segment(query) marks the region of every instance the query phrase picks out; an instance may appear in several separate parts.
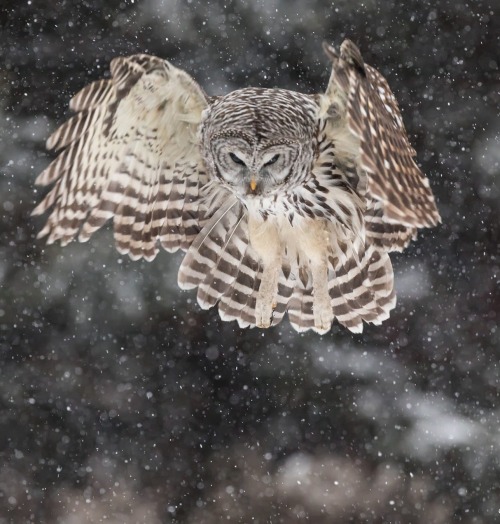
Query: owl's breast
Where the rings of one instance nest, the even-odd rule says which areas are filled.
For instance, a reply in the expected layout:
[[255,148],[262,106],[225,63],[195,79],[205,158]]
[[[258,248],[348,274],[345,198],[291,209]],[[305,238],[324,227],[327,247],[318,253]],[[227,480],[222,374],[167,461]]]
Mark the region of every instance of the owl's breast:
[[[289,265],[292,269],[304,266],[324,260],[332,251],[336,251],[335,240],[338,236],[335,232],[335,226],[327,220],[315,217],[306,217],[296,214],[292,215],[284,210],[279,202],[272,202],[267,209],[259,206],[247,206],[248,214],[249,236],[250,243],[259,255],[261,260],[265,262],[269,256],[279,256],[284,264]],[[280,212],[275,212],[281,207]]]

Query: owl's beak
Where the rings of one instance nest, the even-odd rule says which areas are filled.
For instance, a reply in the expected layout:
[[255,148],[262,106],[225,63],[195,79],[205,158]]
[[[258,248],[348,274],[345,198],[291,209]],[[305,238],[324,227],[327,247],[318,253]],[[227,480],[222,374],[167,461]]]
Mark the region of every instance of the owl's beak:
[[255,191],[257,187],[257,183],[255,179],[255,178],[252,177],[250,181],[250,188],[253,193]]

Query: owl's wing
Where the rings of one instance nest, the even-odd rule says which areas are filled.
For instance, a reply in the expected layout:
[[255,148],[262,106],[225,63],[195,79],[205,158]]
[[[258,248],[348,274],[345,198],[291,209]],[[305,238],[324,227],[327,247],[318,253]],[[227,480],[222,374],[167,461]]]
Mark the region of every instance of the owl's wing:
[[114,234],[118,250],[135,258],[153,259],[158,251],[158,240],[166,250],[187,249],[199,231],[202,222],[198,196],[207,180],[198,146],[197,132],[203,110],[207,107],[208,101],[198,84],[186,73],[157,57],[140,54],[127,57],[115,58],[111,63],[111,79],[94,82],[83,89],[70,101],[70,108],[77,113],[47,140],[47,148],[61,153],[38,178],[37,185],[55,185],[33,212],[36,216],[52,208],[46,224],[38,237],[48,236],[48,244],[58,240],[64,245],[78,236],[79,241],[85,241],[110,218],[114,217]]
[[440,218],[428,180],[422,173],[414,161],[415,151],[410,145],[397,103],[384,77],[372,67],[365,64],[357,47],[350,40],[344,40],[338,55],[330,45],[324,44],[325,52],[334,64],[326,94],[321,96],[321,104],[333,135],[338,140],[340,149],[344,148],[346,153],[354,158],[360,169],[368,174],[367,195],[381,203],[383,219],[379,208],[375,214],[380,219],[379,230],[385,223],[389,235],[399,235],[389,226],[399,224],[408,230],[402,235],[413,236],[415,228],[435,226]]

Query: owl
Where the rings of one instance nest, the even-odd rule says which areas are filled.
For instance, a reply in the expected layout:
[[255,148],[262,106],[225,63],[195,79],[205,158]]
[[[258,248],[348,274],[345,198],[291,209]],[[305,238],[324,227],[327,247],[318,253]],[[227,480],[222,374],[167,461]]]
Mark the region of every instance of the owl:
[[46,147],[60,154],[38,177],[37,184],[53,186],[33,212],[35,216],[51,209],[45,226],[38,235],[65,245],[76,237],[83,243],[112,217],[117,250],[135,259],[153,260],[161,247],[170,252],[185,251],[177,278],[181,289],[197,289],[197,300],[202,309],[217,306],[222,320],[236,320],[240,327],[255,326],[265,328],[278,324],[287,312],[291,325],[299,332],[311,329],[323,335],[330,330],[334,319],[353,332],[360,333],[364,323],[380,324],[395,306],[394,279],[389,252],[402,250],[415,237],[418,228],[435,226],[440,219],[429,183],[417,166],[396,101],[383,75],[364,62],[359,50],[350,40],[343,41],[338,54],[329,44],[323,46],[333,68],[325,93],[304,94],[283,89],[244,88],[222,96],[208,96],[188,74],[157,57],[140,54],[111,60],[111,78],[94,82],[75,94],[69,105],[76,114],[49,137]]

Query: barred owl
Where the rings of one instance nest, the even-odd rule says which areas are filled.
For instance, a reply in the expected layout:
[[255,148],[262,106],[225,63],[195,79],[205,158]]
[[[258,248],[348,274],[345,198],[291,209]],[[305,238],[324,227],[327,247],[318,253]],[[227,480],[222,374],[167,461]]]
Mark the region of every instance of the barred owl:
[[429,184],[414,161],[415,151],[410,145],[395,98],[383,76],[364,62],[358,48],[346,39],[337,53],[327,44],[324,50],[334,66],[325,94],[303,94],[282,89],[243,88],[224,96],[208,96],[188,74],[159,58],[140,54],[111,61],[111,78],[91,83],[72,98],[70,108],[77,113],[47,140],[48,148],[61,153],[37,179],[39,185],[54,185],[33,213],[51,212],[39,237],[47,236],[49,244],[59,239],[64,246],[76,237],[83,242],[112,217],[117,250],[135,259],[153,260],[161,247],[171,252],[181,249],[186,252],[177,275],[181,289],[197,288],[197,300],[202,309],[217,305],[222,320],[236,320],[241,327],[254,326],[265,328],[279,323],[287,311],[292,326],[299,331],[312,329],[321,334],[328,332],[334,319],[353,332],[361,332],[364,322],[380,324],[395,305],[392,267],[388,252],[405,248],[419,228],[437,225],[440,219]]

